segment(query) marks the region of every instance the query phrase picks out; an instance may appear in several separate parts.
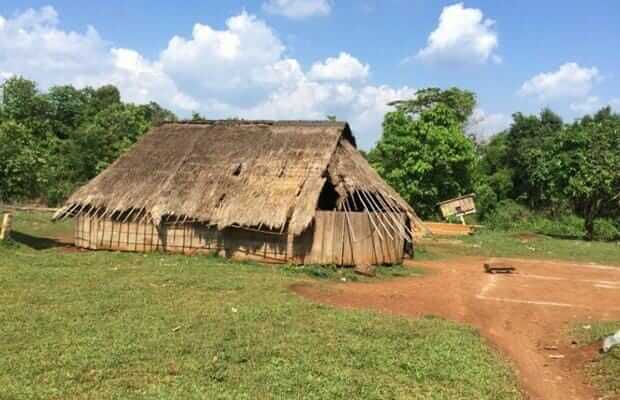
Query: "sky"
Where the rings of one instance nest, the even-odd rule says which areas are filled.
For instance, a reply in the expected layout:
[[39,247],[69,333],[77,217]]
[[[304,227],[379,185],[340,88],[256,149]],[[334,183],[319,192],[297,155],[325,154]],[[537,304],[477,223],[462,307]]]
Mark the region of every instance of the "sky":
[[428,87],[458,87],[475,92],[479,101],[468,130],[483,139],[509,126],[514,112],[535,113],[548,106],[569,121],[608,105],[620,110],[620,58],[617,50],[620,39],[620,2],[613,0],[592,2],[564,0],[475,1],[369,0],[266,0],[244,1],[186,0],[182,2],[134,0],[91,2],[60,0],[3,0],[0,4],[0,81],[17,74],[37,81],[42,91],[59,84],[72,84],[78,87],[113,84],[120,88],[123,100],[138,103],[156,101],[184,118],[196,111],[209,118],[284,119],[324,119],[330,114],[350,123],[361,147],[368,150],[381,135],[381,123],[390,101],[412,97],[417,89]]

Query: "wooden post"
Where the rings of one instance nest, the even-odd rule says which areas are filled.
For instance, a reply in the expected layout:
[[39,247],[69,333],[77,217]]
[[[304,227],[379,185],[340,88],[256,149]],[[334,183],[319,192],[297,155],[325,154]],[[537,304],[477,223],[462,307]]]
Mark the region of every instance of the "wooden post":
[[12,215],[11,213],[5,212],[3,215],[2,224],[0,232],[0,240],[5,240],[9,238],[10,233],[11,229]]
[[286,259],[290,264],[294,264],[295,263],[293,251],[293,244],[295,240],[295,235],[293,235],[290,231],[286,236]]

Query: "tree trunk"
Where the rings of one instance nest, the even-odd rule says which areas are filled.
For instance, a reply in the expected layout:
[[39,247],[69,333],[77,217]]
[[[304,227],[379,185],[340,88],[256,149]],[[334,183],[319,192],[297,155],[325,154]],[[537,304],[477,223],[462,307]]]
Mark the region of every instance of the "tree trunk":
[[589,241],[593,241],[594,231],[594,218],[592,214],[588,213],[588,215],[586,215],[585,222],[585,227],[586,235],[585,239]]

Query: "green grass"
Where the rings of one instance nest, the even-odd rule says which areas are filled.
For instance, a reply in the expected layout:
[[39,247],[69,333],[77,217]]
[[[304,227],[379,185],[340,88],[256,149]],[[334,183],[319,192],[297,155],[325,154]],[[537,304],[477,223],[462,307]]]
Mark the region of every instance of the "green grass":
[[[511,368],[489,348],[473,329],[435,318],[411,320],[369,312],[346,311],[311,303],[293,294],[288,288],[293,283],[315,279],[293,270],[248,263],[235,263],[212,257],[100,252],[71,252],[53,246],[39,251],[22,243],[0,245],[0,330],[0,399],[143,399],[248,399],[287,398],[322,399],[330,398],[401,399],[521,399]],[[17,215],[15,229],[26,236],[67,234],[68,224],[50,225],[46,217]],[[397,274],[403,267],[391,270]]]
[[417,255],[419,259],[433,259],[457,256],[511,257],[526,258],[566,260],[574,262],[595,263],[620,266],[620,242],[592,242],[554,238],[541,235],[495,231],[482,229],[473,235],[439,240],[425,239],[417,247]]
[[370,282],[385,279],[418,276],[422,276],[425,272],[424,268],[412,267],[404,267],[403,265],[377,266],[374,277],[369,277],[358,274],[351,268],[340,268],[336,266],[308,265],[288,265],[281,267],[281,271],[293,275],[303,275],[318,279],[346,282]]
[[[602,356],[600,362],[591,363],[586,366],[588,372],[591,378],[593,384],[597,386],[608,398],[620,398],[620,357],[620,348],[616,346],[612,351]],[[595,342],[600,343],[601,339],[620,330],[620,321],[611,321],[607,322],[599,322],[593,323],[589,322],[575,325],[571,330],[571,334],[579,345],[587,345]],[[584,329],[584,326],[589,327],[589,329]]]

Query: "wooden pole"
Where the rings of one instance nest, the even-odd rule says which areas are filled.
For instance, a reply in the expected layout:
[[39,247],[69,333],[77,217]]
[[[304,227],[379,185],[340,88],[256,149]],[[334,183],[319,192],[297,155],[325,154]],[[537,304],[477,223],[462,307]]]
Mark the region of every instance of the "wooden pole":
[[287,261],[292,264],[296,263],[295,262],[294,257],[294,235],[293,233],[289,231],[287,235]]
[[0,241],[8,239],[10,235],[12,218],[12,214],[7,212],[4,212],[2,220],[2,224],[0,232]]

